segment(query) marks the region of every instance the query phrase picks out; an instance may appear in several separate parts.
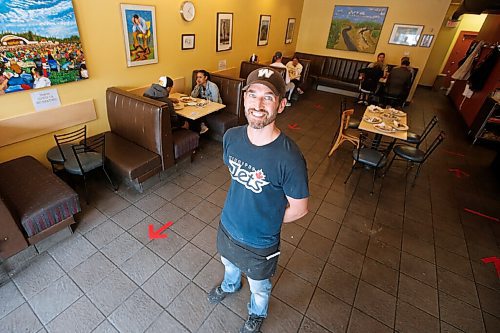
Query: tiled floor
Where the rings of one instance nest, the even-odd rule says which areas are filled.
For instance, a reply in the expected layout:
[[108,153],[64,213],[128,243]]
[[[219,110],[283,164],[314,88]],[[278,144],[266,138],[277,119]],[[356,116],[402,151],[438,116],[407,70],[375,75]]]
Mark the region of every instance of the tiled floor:
[[[500,217],[498,174],[494,177],[488,166],[493,153],[481,147],[471,146],[464,138],[464,129],[458,115],[449,105],[445,97],[427,90],[419,90],[409,111],[411,129],[418,129],[436,113],[448,137],[424,167],[415,187],[404,181],[403,163],[395,164],[383,181],[378,179],[374,194],[369,196],[370,176],[366,170],[357,170],[345,186],[343,182],[351,163],[348,143],[329,160],[326,155],[338,122],[339,97],[328,93],[312,92],[278,118],[278,123],[299,145],[308,161],[311,194],[310,213],[299,221],[283,226],[281,254],[268,317],[263,326],[263,332],[500,332],[500,284],[492,264],[486,265],[480,262],[481,257],[499,256],[500,224],[464,212],[463,207]],[[223,271],[215,246],[216,229],[228,186],[229,175],[221,160],[221,145],[214,142],[205,142],[192,165],[186,164],[143,195],[126,191],[115,194],[103,185],[92,186],[92,204],[84,207],[74,235],[33,260],[29,266],[0,288],[0,332],[237,332],[244,320],[249,293],[247,283],[241,292],[214,307],[206,301],[206,292],[222,278]],[[167,230],[168,238],[150,241],[147,236],[148,225],[153,224],[157,228],[170,219],[176,223]],[[471,177],[457,179],[448,168],[461,168]],[[297,124],[300,129],[289,129],[289,125]]]

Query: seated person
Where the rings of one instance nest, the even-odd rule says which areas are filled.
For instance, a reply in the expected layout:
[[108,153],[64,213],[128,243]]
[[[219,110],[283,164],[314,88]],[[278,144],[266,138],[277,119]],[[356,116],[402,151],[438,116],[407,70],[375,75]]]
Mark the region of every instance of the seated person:
[[363,104],[368,105],[369,103],[368,99],[371,94],[375,94],[378,88],[380,78],[382,78],[384,74],[383,69],[382,71],[383,66],[381,63],[377,63],[372,67],[363,68],[359,70],[361,80],[359,89],[360,91],[359,95],[358,104]]
[[368,67],[368,68],[372,68],[376,66],[381,66],[381,67],[383,71],[383,78],[387,78],[388,74],[388,67],[385,63],[385,53],[382,52],[377,55],[377,59],[376,61],[369,64]]
[[403,105],[406,100],[408,95],[411,88],[412,80],[412,74],[409,68],[410,62],[404,56],[401,62],[401,66],[396,67],[392,69],[386,83],[385,88],[385,95],[390,97],[395,98],[400,100]]
[[300,63],[298,57],[294,56],[291,61],[289,61],[286,65],[290,79],[290,82],[294,83],[295,87],[297,88],[297,92],[300,94],[304,93],[302,89],[300,87],[300,80],[303,67]]
[[[286,106],[291,106],[291,104],[289,101],[295,87],[295,83],[291,82],[290,76],[288,70],[284,73],[286,73],[285,78],[286,89],[287,95],[286,94],[288,102],[287,100]],[[283,56],[281,51],[277,51],[273,57],[271,67],[282,68],[287,68],[287,66],[282,63]]]
[[401,63],[405,62],[406,63],[409,65],[396,66],[405,68],[410,71],[410,72],[412,75],[412,83],[415,77],[415,69],[411,66],[410,65],[410,58],[407,56],[405,56],[401,58]]
[[[204,99],[223,104],[220,94],[219,90],[216,84],[210,81],[210,74],[205,70],[198,70],[196,73],[196,85],[193,89],[191,93],[192,97]],[[200,126],[200,134],[206,133],[209,130],[202,118]]]
[[173,86],[173,81],[170,77],[162,76],[159,80],[158,84],[154,83],[144,92],[143,96],[146,97],[162,101],[169,104],[171,126],[172,130],[180,128],[189,129],[189,125],[187,121],[176,113],[173,104],[179,102],[177,99],[169,98],[169,94]]

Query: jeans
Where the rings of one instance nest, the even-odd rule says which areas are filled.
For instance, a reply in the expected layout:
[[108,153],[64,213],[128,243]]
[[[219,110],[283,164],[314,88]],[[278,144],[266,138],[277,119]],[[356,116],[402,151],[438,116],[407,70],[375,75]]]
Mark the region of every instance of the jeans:
[[[251,294],[250,302],[247,307],[248,309],[249,315],[256,315],[262,317],[267,317],[267,312],[272,286],[270,279],[260,280],[254,280],[248,277],[247,278],[249,283]],[[225,258],[221,256],[221,260],[225,267],[224,279],[221,285],[222,290],[226,292],[237,292],[241,287],[241,270]]]

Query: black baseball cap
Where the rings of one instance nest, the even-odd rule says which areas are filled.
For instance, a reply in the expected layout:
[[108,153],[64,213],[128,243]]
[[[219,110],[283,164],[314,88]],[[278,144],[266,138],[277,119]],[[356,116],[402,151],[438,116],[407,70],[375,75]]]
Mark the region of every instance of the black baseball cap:
[[262,84],[266,86],[273,91],[276,96],[284,97],[286,93],[286,85],[284,80],[281,74],[276,70],[270,67],[263,67],[255,70],[250,73],[247,78],[247,85],[242,89],[245,91],[253,84]]

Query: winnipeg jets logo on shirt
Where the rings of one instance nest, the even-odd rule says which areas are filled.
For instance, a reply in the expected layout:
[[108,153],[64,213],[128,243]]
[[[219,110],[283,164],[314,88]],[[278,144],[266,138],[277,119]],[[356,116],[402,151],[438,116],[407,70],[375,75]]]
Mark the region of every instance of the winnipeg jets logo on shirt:
[[264,76],[265,78],[269,78],[275,73],[272,70],[265,68],[261,69],[259,69],[258,73],[258,77],[262,77]]
[[242,167],[243,162],[242,162],[231,157],[229,160],[229,167],[232,179],[245,186],[245,188],[250,190],[255,193],[261,193],[264,186],[268,185],[270,182],[265,181],[266,176],[262,170],[256,170],[250,171]]

